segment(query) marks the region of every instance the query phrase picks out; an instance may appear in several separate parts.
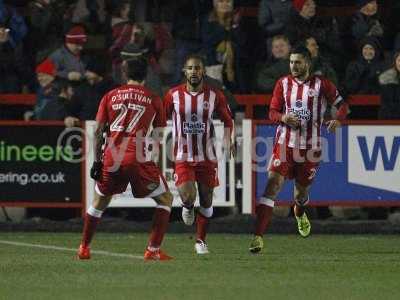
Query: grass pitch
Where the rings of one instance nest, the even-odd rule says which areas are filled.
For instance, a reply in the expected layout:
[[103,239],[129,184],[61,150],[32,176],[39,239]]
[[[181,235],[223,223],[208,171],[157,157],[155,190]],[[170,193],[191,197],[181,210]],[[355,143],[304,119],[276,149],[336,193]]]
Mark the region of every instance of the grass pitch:
[[[398,236],[374,236],[364,235],[354,236],[314,235],[307,239],[303,239],[296,235],[269,235],[264,239],[266,247],[262,255],[250,255],[247,249],[251,237],[244,235],[210,234],[208,240],[211,255],[200,257],[194,254],[192,236],[187,234],[167,234],[163,249],[176,259],[169,262],[145,262],[141,260],[148,234],[96,234],[91,250],[102,250],[111,253],[127,254],[133,257],[118,257],[105,254],[93,254],[90,261],[79,261],[75,259],[75,252],[80,240],[80,234],[70,233],[55,234],[45,233],[0,233],[0,299],[152,299],[242,299],[246,300],[261,299],[400,299],[400,242]],[[36,248],[27,244],[61,247],[59,249]],[[3,241],[25,244],[7,244]]]

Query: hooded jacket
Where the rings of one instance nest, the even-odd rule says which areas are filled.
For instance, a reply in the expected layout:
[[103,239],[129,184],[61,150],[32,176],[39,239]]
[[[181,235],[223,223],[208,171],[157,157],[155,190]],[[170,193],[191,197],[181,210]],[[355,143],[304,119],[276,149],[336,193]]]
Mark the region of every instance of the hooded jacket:
[[[372,37],[368,37],[362,41],[360,45],[359,56],[357,60],[351,62],[348,66],[346,72],[344,86],[347,92],[351,94],[378,94],[380,89],[378,79],[378,77],[382,71],[383,67],[383,62],[381,58],[382,57],[380,44],[376,39]],[[375,55],[373,59],[369,61],[366,60],[363,55],[362,52],[363,47],[368,44],[372,46],[375,50]]]
[[400,119],[400,74],[395,68],[391,68],[382,73],[379,77],[379,82],[381,85],[381,104],[379,112],[379,119]]

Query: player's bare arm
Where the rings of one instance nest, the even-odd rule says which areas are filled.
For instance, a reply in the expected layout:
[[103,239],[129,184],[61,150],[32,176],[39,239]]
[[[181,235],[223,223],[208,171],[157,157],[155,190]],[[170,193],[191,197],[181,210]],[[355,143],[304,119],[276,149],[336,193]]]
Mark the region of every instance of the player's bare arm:
[[230,128],[229,127],[225,127],[224,130],[224,141],[225,149],[229,149],[229,153],[230,157],[234,158],[236,153],[236,148],[234,136],[234,127]]
[[95,181],[100,180],[103,165],[101,159],[103,136],[104,130],[105,132],[106,124],[104,123],[99,123],[97,122],[96,126],[97,124],[96,130],[94,136],[94,161],[92,166],[90,170],[90,175],[92,179],[97,180]]
[[95,154],[94,152],[95,162],[100,162],[101,160],[102,153],[103,135],[106,129],[106,123],[101,123],[97,122],[96,130],[94,136],[94,148]]
[[160,155],[160,145],[162,144],[164,135],[164,127],[157,127],[153,129],[152,134],[153,147],[152,150],[152,155],[155,160],[156,163],[159,163]]
[[346,119],[347,115],[349,112],[349,108],[347,104],[339,93],[336,86],[331,82],[329,80],[325,80],[323,84],[324,84],[324,88],[325,96],[332,105],[332,109],[334,106],[336,109],[336,115],[333,119],[324,123],[327,127],[328,132],[334,132],[337,128],[341,126],[341,121]]

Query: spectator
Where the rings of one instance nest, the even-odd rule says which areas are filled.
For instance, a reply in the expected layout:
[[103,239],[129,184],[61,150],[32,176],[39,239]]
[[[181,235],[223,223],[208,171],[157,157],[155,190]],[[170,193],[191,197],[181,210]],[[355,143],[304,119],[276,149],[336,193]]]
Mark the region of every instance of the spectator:
[[[206,18],[202,26],[202,49],[206,54],[206,70],[211,77],[223,79],[223,83],[230,89],[237,92],[245,92],[247,89],[246,84],[246,80],[242,71],[242,66],[248,65],[245,54],[246,36],[240,24],[240,15],[233,10],[233,0],[213,0],[214,8]],[[209,71],[212,65],[216,71],[213,77]]]
[[62,38],[64,30],[64,25],[61,21],[66,10],[66,5],[62,5],[62,2],[47,0],[36,0],[30,2],[28,19],[29,23],[29,30],[27,42],[27,47],[29,47],[31,56],[30,60],[32,65],[36,65],[36,62],[41,62],[60,46],[62,43]]
[[288,23],[292,8],[293,8],[291,0],[261,0],[258,11],[258,25],[262,28],[264,35],[267,40],[267,52],[270,53],[271,49],[272,37],[283,34]]
[[129,38],[120,39],[119,41],[116,40],[114,44],[110,47],[109,51],[111,55],[112,63],[112,75],[115,82],[123,82],[121,75],[121,69],[120,71],[122,61],[120,53],[124,47],[130,43],[137,44],[139,48],[146,48],[148,52],[149,49],[146,44],[146,34],[142,25],[135,24],[129,27]]
[[[145,58],[149,62],[149,49],[136,43],[131,43],[126,45],[120,54],[124,64],[128,60]],[[151,90],[158,95],[161,96],[163,95],[162,84],[161,79],[155,68],[155,65],[150,62],[147,65],[147,73],[145,81],[145,86]],[[120,68],[118,72],[121,72]]]
[[331,81],[337,86],[338,82],[336,72],[333,68],[330,63],[327,59],[320,55],[318,43],[314,37],[311,36],[305,39],[305,45],[306,47],[310,52],[312,60],[312,70],[315,75],[321,75],[325,77]]
[[65,36],[65,45],[53,52],[49,57],[55,65],[57,72],[57,76],[63,78],[67,79],[71,81],[78,82],[84,77],[85,71],[85,66],[81,58],[81,54],[83,47],[87,40],[85,29],[81,26],[74,26],[69,30]]
[[11,31],[6,24],[0,22],[0,78],[1,76],[0,85],[0,93],[19,93],[29,80],[30,74],[29,68],[27,68],[23,54],[22,43],[14,44],[11,41]]
[[261,66],[256,72],[256,92],[261,93],[272,93],[276,81],[281,77],[289,73],[289,55],[291,47],[289,41],[287,37],[283,35],[278,35],[272,38],[272,59]]
[[384,29],[378,15],[378,5],[376,0],[358,0],[357,2],[359,9],[353,17],[353,23],[351,28],[353,37],[357,45],[361,42],[364,37],[371,36],[377,38],[381,43],[384,33]]
[[353,94],[379,94],[379,86],[378,77],[382,70],[381,50],[378,42],[375,38],[369,37],[361,41],[360,52],[358,60],[351,62],[347,68],[344,85],[348,93]]
[[314,0],[293,0],[294,12],[287,26],[286,33],[292,45],[295,45],[304,41],[309,36],[313,36],[316,40],[319,46],[321,53],[331,60],[337,69],[341,70],[345,68],[343,61],[343,54],[344,50],[340,39],[338,25],[335,18],[329,17],[320,17],[316,16],[316,5]]
[[14,48],[17,47],[21,43],[27,32],[27,27],[25,23],[24,18],[16,12],[15,8],[11,7],[12,6],[5,5],[3,0],[0,0],[0,23],[6,26],[6,28],[10,29],[8,39],[9,44]]
[[31,111],[26,112],[24,116],[25,120],[36,119],[42,119],[42,112],[47,103],[54,100],[53,84],[56,77],[56,68],[54,64],[50,59],[47,59],[40,64],[36,68],[37,79],[39,84],[39,87],[36,93],[37,97],[36,104],[33,112]]
[[87,64],[85,75],[86,80],[82,82],[79,86],[74,89],[74,93],[67,107],[67,118],[64,120],[67,127],[72,127],[80,120],[95,120],[96,115],[102,96],[115,87],[113,80],[108,75],[109,73],[107,61],[104,57],[96,56],[92,56]]
[[59,120],[61,121],[65,119],[67,115],[67,106],[70,105],[71,98],[73,94],[73,88],[68,80],[62,78],[58,78],[53,81],[52,87],[52,93],[55,97],[50,101],[46,102],[41,112],[39,120]]
[[388,69],[379,76],[379,82],[381,86],[381,104],[379,114],[379,119],[400,119],[400,51],[395,53],[392,68]]
[[176,51],[175,58],[175,66],[172,83],[174,85],[181,83],[182,77],[182,71],[185,59],[190,54],[195,53],[199,53],[201,49],[201,21],[204,17],[205,13],[202,8],[204,7],[202,1],[194,0],[190,1],[184,0],[178,0],[175,16],[173,17],[172,34],[175,40],[175,47]]
[[112,6],[112,14],[110,23],[111,31],[111,35],[108,39],[109,51],[113,58],[118,56],[119,51],[130,41],[132,32],[133,23],[130,18],[130,14],[131,6],[129,1],[125,0],[116,2]]
[[394,51],[396,52],[400,50],[400,32],[396,35],[394,43]]

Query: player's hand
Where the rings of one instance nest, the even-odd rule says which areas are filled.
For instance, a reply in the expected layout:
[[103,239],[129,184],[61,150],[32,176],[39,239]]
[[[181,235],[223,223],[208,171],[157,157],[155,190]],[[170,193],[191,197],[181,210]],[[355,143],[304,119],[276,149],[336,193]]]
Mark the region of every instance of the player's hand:
[[95,180],[97,181],[100,180],[102,172],[102,168],[103,166],[102,162],[98,161],[94,161],[92,166],[90,170],[90,177]]
[[78,125],[79,123],[79,119],[71,116],[69,116],[64,119],[64,123],[67,128],[70,128]]
[[82,76],[81,73],[73,71],[72,71],[68,73],[68,79],[71,81],[77,81],[81,80]]
[[236,154],[236,143],[233,141],[231,141],[230,144],[230,157],[235,158]]
[[327,121],[326,124],[328,132],[334,132],[336,129],[337,128],[341,126],[341,125],[340,121],[336,120],[329,120],[331,121]]
[[300,121],[298,117],[294,114],[290,113],[288,114],[284,114],[281,119],[282,122],[293,128],[298,128],[300,125]]

